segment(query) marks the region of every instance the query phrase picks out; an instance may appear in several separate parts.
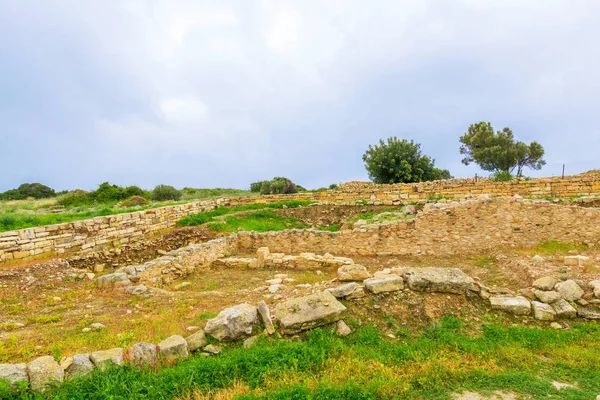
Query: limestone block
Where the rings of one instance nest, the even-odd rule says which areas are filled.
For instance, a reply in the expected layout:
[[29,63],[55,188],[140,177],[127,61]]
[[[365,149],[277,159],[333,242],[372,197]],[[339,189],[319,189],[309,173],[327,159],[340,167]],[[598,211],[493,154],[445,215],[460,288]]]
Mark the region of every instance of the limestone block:
[[292,299],[278,304],[275,308],[274,313],[275,317],[279,322],[282,329],[285,334],[291,334],[341,320],[347,308],[341,303],[328,291],[324,291],[311,295]]
[[541,302],[549,304],[555,303],[561,299],[561,296],[558,292],[550,290],[549,291],[541,290],[534,289],[533,292],[535,295]]
[[529,301],[525,297],[521,296],[499,295],[490,296],[491,308],[504,311],[518,315],[528,315],[531,310],[531,305]]
[[71,379],[75,377],[85,376],[94,370],[94,365],[90,359],[89,354],[78,354],[68,358],[63,362],[61,360],[61,365],[65,372],[65,380]]
[[573,318],[577,315],[577,311],[570,303],[565,300],[561,298],[560,300],[556,302],[551,304],[551,305],[556,312],[558,318]]
[[552,306],[548,304],[536,301],[532,301],[532,306],[535,318],[539,320],[552,321],[556,317],[556,313]]
[[472,288],[474,283],[473,279],[467,275],[461,270],[457,268],[448,268],[426,267],[420,268],[406,267],[404,272],[409,288],[415,291],[434,292],[463,293]]
[[343,298],[349,295],[354,292],[359,288],[361,287],[358,283],[354,282],[349,283],[345,284],[335,287],[326,289],[330,292],[337,298]]
[[12,384],[13,384],[19,381],[28,381],[27,368],[26,364],[22,363],[20,364],[0,364],[0,379],[4,379],[8,380]]
[[187,337],[186,340],[188,348],[188,351],[192,352],[204,347],[207,344],[206,337],[204,330],[200,330]]
[[357,264],[352,264],[350,265],[345,265],[339,268],[338,269],[338,274],[337,276],[340,281],[355,281],[367,279],[372,276],[365,267],[361,265]]
[[235,340],[251,335],[253,326],[257,318],[257,308],[248,304],[242,304],[229,308],[225,309],[218,314],[215,318],[208,320],[205,329],[205,333],[219,340]]
[[104,370],[114,365],[118,366],[124,364],[124,350],[121,348],[113,348],[113,349],[97,351],[90,354],[90,359],[98,370]]
[[158,360],[157,346],[150,343],[140,342],[135,344],[128,349],[129,361],[132,365],[139,367],[151,367],[157,364]]
[[556,284],[556,288],[562,298],[568,301],[572,301],[579,300],[584,294],[583,290],[574,280],[568,280],[563,282]]
[[258,312],[265,328],[268,334],[271,335],[275,333],[275,329],[269,309],[267,305],[264,301],[260,301],[257,308],[258,308]]
[[173,335],[159,343],[157,347],[158,347],[161,358],[165,360],[180,360],[188,358],[189,354],[186,340],[182,336],[178,335]]
[[365,288],[370,292],[376,294],[401,290],[404,288],[404,283],[403,278],[399,276],[394,274],[390,274],[368,279],[364,281]]
[[52,356],[42,356],[27,364],[27,369],[31,388],[36,391],[45,391],[49,385],[63,382],[64,378],[64,372],[61,366],[56,362]]
[[549,291],[553,289],[556,283],[556,279],[553,278],[553,277],[548,276],[540,278],[533,282],[532,286],[536,289],[544,291]]

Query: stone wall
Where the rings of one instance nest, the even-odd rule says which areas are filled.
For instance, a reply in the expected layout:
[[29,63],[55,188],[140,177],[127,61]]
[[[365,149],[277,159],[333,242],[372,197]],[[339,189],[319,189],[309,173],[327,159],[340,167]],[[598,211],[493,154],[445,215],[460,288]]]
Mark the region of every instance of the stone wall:
[[[563,179],[557,178],[546,178],[497,183],[484,178],[477,181],[470,179],[458,179],[412,184],[382,185],[352,182],[342,186],[342,190],[305,193],[289,195],[274,195],[201,201],[183,205],[171,206],[131,213],[108,216],[73,222],[0,233],[0,263],[7,261],[28,259],[34,257],[60,255],[67,253],[88,253],[116,247],[148,238],[165,229],[173,227],[178,220],[188,215],[212,209],[222,204],[241,205],[252,203],[269,203],[290,200],[305,200],[317,202],[334,202],[340,204],[355,204],[359,199],[375,205],[397,205],[412,201],[420,201],[441,196],[457,199],[462,199],[485,193],[494,196],[510,196],[516,194],[526,197],[562,197],[600,194],[600,176],[574,176]],[[399,236],[411,233],[410,225],[401,225],[395,228],[385,227],[384,231],[394,229]],[[425,248],[428,246],[417,243],[408,247],[408,253],[415,253],[419,247]],[[387,248],[378,242],[377,247]],[[390,250],[379,250],[385,252]]]
[[465,254],[476,254],[500,247],[528,247],[537,245],[541,241],[556,240],[566,242],[580,242],[592,246],[600,245],[600,209],[559,205],[544,201],[509,198],[429,204],[424,212],[411,221],[366,225],[356,229],[337,232],[328,232],[313,230],[296,230],[262,233],[240,231],[237,235],[239,252],[253,252],[262,247],[269,247],[273,252],[292,253],[311,252],[341,254],[346,256],[359,255],[407,255],[430,254],[442,255]]

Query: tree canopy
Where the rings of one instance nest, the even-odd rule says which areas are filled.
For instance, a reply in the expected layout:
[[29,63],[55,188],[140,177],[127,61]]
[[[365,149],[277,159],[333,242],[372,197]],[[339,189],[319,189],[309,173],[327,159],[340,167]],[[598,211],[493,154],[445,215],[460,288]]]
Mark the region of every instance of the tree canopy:
[[528,167],[538,171],[545,164],[543,147],[538,143],[534,141],[529,144],[515,140],[512,130],[508,128],[495,132],[490,122],[480,122],[469,126],[467,133],[460,137],[461,146],[459,151],[464,157],[461,163],[468,165],[473,162],[479,165],[485,171],[502,172],[511,174],[517,168],[517,176],[522,176],[524,167]]
[[409,183],[451,178],[449,170],[442,170],[435,167],[434,160],[428,156],[421,153],[421,145],[413,141],[409,141],[405,139],[400,140],[396,137],[390,137],[386,141],[380,140],[378,145],[370,145],[368,149],[362,157],[371,180],[377,183],[391,184],[392,183]]

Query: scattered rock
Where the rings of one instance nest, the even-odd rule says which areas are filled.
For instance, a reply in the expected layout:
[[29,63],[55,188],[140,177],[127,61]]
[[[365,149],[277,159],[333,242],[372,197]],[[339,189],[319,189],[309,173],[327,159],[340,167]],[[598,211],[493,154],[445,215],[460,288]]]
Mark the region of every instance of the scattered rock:
[[326,289],[331,293],[337,298],[343,298],[353,293],[359,288],[361,287],[358,283],[354,282],[350,282],[352,283],[343,284],[339,286],[331,288]]
[[218,340],[235,340],[251,335],[253,326],[257,318],[257,308],[248,304],[241,304],[233,307],[224,309],[215,318],[208,320],[205,328],[205,332]]
[[551,304],[551,305],[556,312],[557,318],[564,318],[568,319],[573,318],[577,315],[577,311],[570,303],[565,300],[561,298],[560,300],[556,302]]
[[358,281],[370,278],[372,276],[365,267],[361,265],[357,264],[351,264],[349,265],[345,265],[339,268],[338,267],[338,272],[337,276],[340,281]]
[[600,280],[594,280],[589,282],[589,286],[593,289],[594,297],[599,298],[600,298]]
[[264,301],[260,301],[258,304],[258,312],[265,328],[265,329],[269,335],[271,335],[275,333],[275,329],[271,316],[269,309],[267,305]]
[[64,372],[61,366],[56,362],[52,356],[42,356],[27,364],[27,370],[31,388],[36,391],[45,391],[49,385],[63,382],[64,378]]
[[561,299],[561,297],[559,293],[555,291],[550,291],[540,290],[534,289],[533,291],[535,295],[541,302],[549,304],[555,303]]
[[97,278],[96,283],[97,287],[102,288],[107,288],[119,286],[127,286],[131,284],[127,274],[123,273],[114,273],[110,274],[104,275]]
[[249,348],[253,346],[257,343],[258,343],[259,337],[260,336],[256,335],[248,338],[243,341],[243,347],[245,348]]
[[90,354],[90,359],[98,370],[104,370],[114,365],[118,366],[123,364],[124,360],[124,350],[121,348],[112,348],[114,349],[97,351]]
[[556,288],[562,298],[568,301],[574,301],[580,299],[584,294],[583,289],[573,280],[567,280],[556,284]]
[[26,364],[22,363],[20,364],[0,364],[0,379],[4,379],[8,380],[12,384],[13,384],[19,381],[28,381],[27,368]]
[[401,290],[404,288],[404,282],[402,278],[397,275],[391,274],[383,276],[367,279],[364,282],[366,289],[372,293],[376,294]]
[[554,320],[556,313],[554,309],[548,304],[536,301],[532,301],[532,306],[535,318],[539,320],[550,321]]
[[409,288],[415,291],[432,292],[463,293],[473,287],[474,280],[458,268],[440,268],[434,267],[420,268],[406,267],[404,272]]
[[590,307],[579,307],[577,310],[577,315],[578,315],[583,318],[588,319],[592,319],[596,320],[600,319],[600,310]]
[[560,323],[556,322],[552,322],[550,325],[550,327],[552,327],[554,329],[558,330],[563,329],[563,327]]
[[188,350],[188,351],[193,352],[199,349],[204,347],[207,343],[205,334],[204,330],[200,330],[198,331],[192,335],[188,336],[186,339]]
[[495,295],[490,297],[490,301],[492,309],[497,309],[518,315],[528,315],[531,310],[531,305],[529,301],[525,297],[521,296]]
[[352,333],[351,329],[348,326],[343,320],[339,320],[337,323],[336,330],[336,335],[342,337],[348,336],[348,335]]
[[211,354],[216,355],[221,353],[222,349],[220,346],[212,345],[214,344],[210,344],[206,346],[205,346],[203,350],[208,353]]
[[149,343],[141,342],[135,344],[129,348],[128,352],[129,356],[129,361],[132,365],[143,368],[147,367],[151,367],[157,364],[158,360],[158,354],[156,345]]
[[547,276],[538,279],[534,281],[532,285],[535,289],[545,291],[551,291],[554,287],[556,283],[556,279],[552,278],[554,277]]
[[584,266],[589,265],[591,261],[589,257],[584,256],[580,255],[576,255],[574,256],[565,256],[564,259],[564,264],[567,266]]
[[534,264],[539,265],[543,263],[545,261],[544,258],[538,255],[534,255],[531,260]]
[[92,330],[97,331],[104,329],[106,326],[104,324],[100,323],[93,323],[89,326]]
[[66,380],[87,375],[95,369],[94,365],[90,359],[89,354],[78,354],[68,358],[65,363],[61,362],[61,366],[64,370],[64,376]]
[[188,358],[189,354],[186,340],[182,336],[178,335],[173,335],[164,340],[157,345],[161,358],[165,360],[182,360]]
[[338,321],[343,317],[346,307],[341,303],[328,291],[325,291],[304,297],[295,298],[279,304],[275,307],[274,313],[275,317],[279,322],[285,334],[292,334],[315,327]]

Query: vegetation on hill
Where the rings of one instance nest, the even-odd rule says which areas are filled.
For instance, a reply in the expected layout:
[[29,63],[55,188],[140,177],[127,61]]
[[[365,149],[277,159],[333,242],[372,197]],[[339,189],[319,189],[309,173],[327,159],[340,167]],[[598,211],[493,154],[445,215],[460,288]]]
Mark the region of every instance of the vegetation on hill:
[[464,157],[461,163],[468,165],[473,162],[486,171],[494,172],[496,180],[506,180],[511,177],[515,169],[517,178],[523,176],[523,168],[528,167],[535,170],[540,170],[546,163],[544,159],[544,149],[538,142],[534,141],[529,144],[515,140],[513,132],[510,128],[505,128],[501,131],[494,132],[490,122],[481,122],[470,125],[467,133],[460,137],[460,152]]
[[294,183],[289,179],[284,177],[275,177],[271,180],[267,180],[255,182],[251,183],[250,187],[250,191],[254,193],[259,193],[263,195],[274,194],[289,194],[296,193],[299,191],[305,191],[306,189]]
[[37,199],[49,198],[57,196],[55,190],[47,186],[40,183],[24,183],[16,189],[12,189],[2,193],[0,193],[0,200],[22,200],[30,198]]
[[404,139],[400,140],[395,137],[390,137],[386,141],[380,140],[379,144],[369,147],[363,156],[363,160],[370,179],[377,183],[387,184],[400,183],[411,183],[418,182],[452,178],[449,171],[436,168],[434,164],[434,159],[422,154],[420,144]]
[[[576,323],[568,331],[484,323],[480,334],[469,333],[468,324],[454,317],[446,317],[420,334],[400,329],[396,335],[397,339],[391,339],[375,328],[354,326],[357,332],[343,339],[335,336],[330,328],[313,329],[302,341],[271,338],[261,339],[257,345],[247,349],[238,344],[227,346],[219,357],[194,356],[173,366],[154,370],[143,370],[128,366],[95,372],[85,377],[72,380],[43,394],[32,393],[25,384],[18,385],[15,392],[0,382],[0,399],[101,399],[108,398],[131,399],[193,399],[212,398],[261,399],[448,399],[455,393],[467,390],[478,392],[504,391],[531,398],[564,399],[591,399],[598,395],[600,351],[600,326],[592,323]],[[572,387],[557,389],[552,381],[574,383]]]

